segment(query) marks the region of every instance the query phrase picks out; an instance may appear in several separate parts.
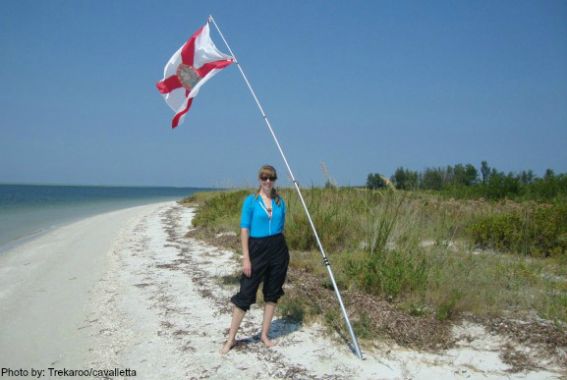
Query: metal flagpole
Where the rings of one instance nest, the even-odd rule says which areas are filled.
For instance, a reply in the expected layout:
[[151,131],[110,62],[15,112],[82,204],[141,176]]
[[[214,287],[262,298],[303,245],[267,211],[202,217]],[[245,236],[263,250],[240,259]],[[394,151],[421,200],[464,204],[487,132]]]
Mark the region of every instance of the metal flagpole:
[[267,126],[272,136],[283,159],[308,219],[310,225],[322,256],[338,300],[346,324],[350,333],[355,352],[358,357],[362,360],[362,355],[357,338],[352,327],[345,307],[334,277],[330,264],[323,247],[303,197],[297,181],[294,176],[289,164],[276,136],[271,126],[270,122],[261,105],[252,87],[245,74],[234,53],[228,44],[211,14],[209,19],[215,26],[225,44],[228,49],[256,103]]

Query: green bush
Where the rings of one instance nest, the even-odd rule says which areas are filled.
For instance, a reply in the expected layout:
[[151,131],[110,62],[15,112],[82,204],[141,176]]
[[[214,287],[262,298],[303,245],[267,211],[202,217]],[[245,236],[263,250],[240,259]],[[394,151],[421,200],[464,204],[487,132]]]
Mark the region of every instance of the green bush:
[[232,219],[239,217],[244,199],[249,192],[244,190],[240,191],[224,192],[215,193],[213,197],[206,199],[193,219],[192,222],[195,227],[205,226],[206,227],[212,226],[218,224],[219,220],[226,219]]
[[427,267],[424,255],[418,251],[412,252],[393,250],[391,251],[384,251],[373,254],[365,254],[356,258],[353,257],[346,259],[343,269],[348,277],[362,290],[370,294],[381,295],[389,300],[393,300],[403,294],[407,294],[423,291],[426,286],[427,280]]
[[567,204],[558,203],[551,206],[545,205],[536,206],[530,209],[519,210],[480,217],[468,227],[474,243],[484,247],[488,247],[500,251],[539,256],[561,256],[567,253]]

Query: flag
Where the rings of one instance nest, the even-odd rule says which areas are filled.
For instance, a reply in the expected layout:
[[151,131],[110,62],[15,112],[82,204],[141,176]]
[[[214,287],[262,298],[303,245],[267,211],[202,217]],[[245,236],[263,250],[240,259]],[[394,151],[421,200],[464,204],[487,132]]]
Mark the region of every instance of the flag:
[[159,92],[163,95],[166,102],[176,113],[172,120],[172,128],[178,127],[191,106],[193,99],[198,93],[201,87],[218,72],[233,62],[234,58],[219,51],[210,37],[209,21],[199,29],[188,41],[176,51],[165,66],[163,79],[156,85]]

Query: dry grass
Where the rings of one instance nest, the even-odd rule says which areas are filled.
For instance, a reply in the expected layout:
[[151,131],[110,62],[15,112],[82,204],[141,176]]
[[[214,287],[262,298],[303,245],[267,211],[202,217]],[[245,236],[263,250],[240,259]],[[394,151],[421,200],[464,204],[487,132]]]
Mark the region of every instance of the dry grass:
[[[403,346],[421,349],[432,349],[447,348],[451,346],[453,342],[450,332],[450,325],[439,321],[431,316],[413,316],[397,309],[394,305],[378,298],[355,290],[342,289],[341,293],[356,333],[363,343],[369,343],[378,337],[387,339]],[[329,327],[337,332],[348,341],[348,333],[344,326],[334,291],[328,287],[324,286],[325,278],[292,267],[288,275],[289,290],[286,290],[286,295],[280,303],[279,310],[285,314],[292,303],[298,309],[302,310],[303,321],[323,320]]]
[[[462,200],[445,199],[428,193],[382,192],[357,189],[312,189],[304,194],[331,262],[338,283],[353,319],[357,334],[370,340],[381,336],[402,345],[425,349],[451,346],[452,342],[449,333],[450,321],[464,317],[482,320],[488,325],[495,319],[533,321],[539,318],[556,321],[557,330],[550,342],[550,347],[563,347],[567,318],[567,264],[560,258],[545,259],[479,250],[471,243],[466,227],[480,216],[529,208],[529,202]],[[289,190],[283,190],[288,207],[286,235],[291,251],[289,286],[279,308],[284,315],[300,321],[321,320],[344,335],[342,319],[327,274],[296,196]],[[191,201],[200,205],[199,214],[211,206],[190,236],[239,252],[238,222],[240,206],[246,192],[233,192],[221,197],[216,193],[195,196]],[[523,325],[517,328],[531,334],[530,325]],[[508,324],[511,335],[519,336],[512,324]]]

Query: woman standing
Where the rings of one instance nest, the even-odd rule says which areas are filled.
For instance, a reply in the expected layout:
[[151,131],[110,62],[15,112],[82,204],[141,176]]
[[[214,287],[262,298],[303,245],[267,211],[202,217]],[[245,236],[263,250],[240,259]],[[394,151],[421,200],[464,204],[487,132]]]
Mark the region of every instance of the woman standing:
[[286,278],[289,261],[289,254],[283,233],[286,213],[285,202],[274,187],[277,176],[275,168],[269,165],[263,165],[258,172],[259,188],[257,192],[248,196],[244,201],[241,218],[242,272],[239,292],[230,299],[233,304],[233,311],[228,340],[221,349],[222,354],[227,353],[236,343],[236,334],[243,318],[250,305],[256,302],[256,294],[260,283],[263,282],[263,292],[265,305],[261,336],[261,340],[268,348],[275,344],[269,339],[268,335],[277,301],[284,293],[282,287]]

